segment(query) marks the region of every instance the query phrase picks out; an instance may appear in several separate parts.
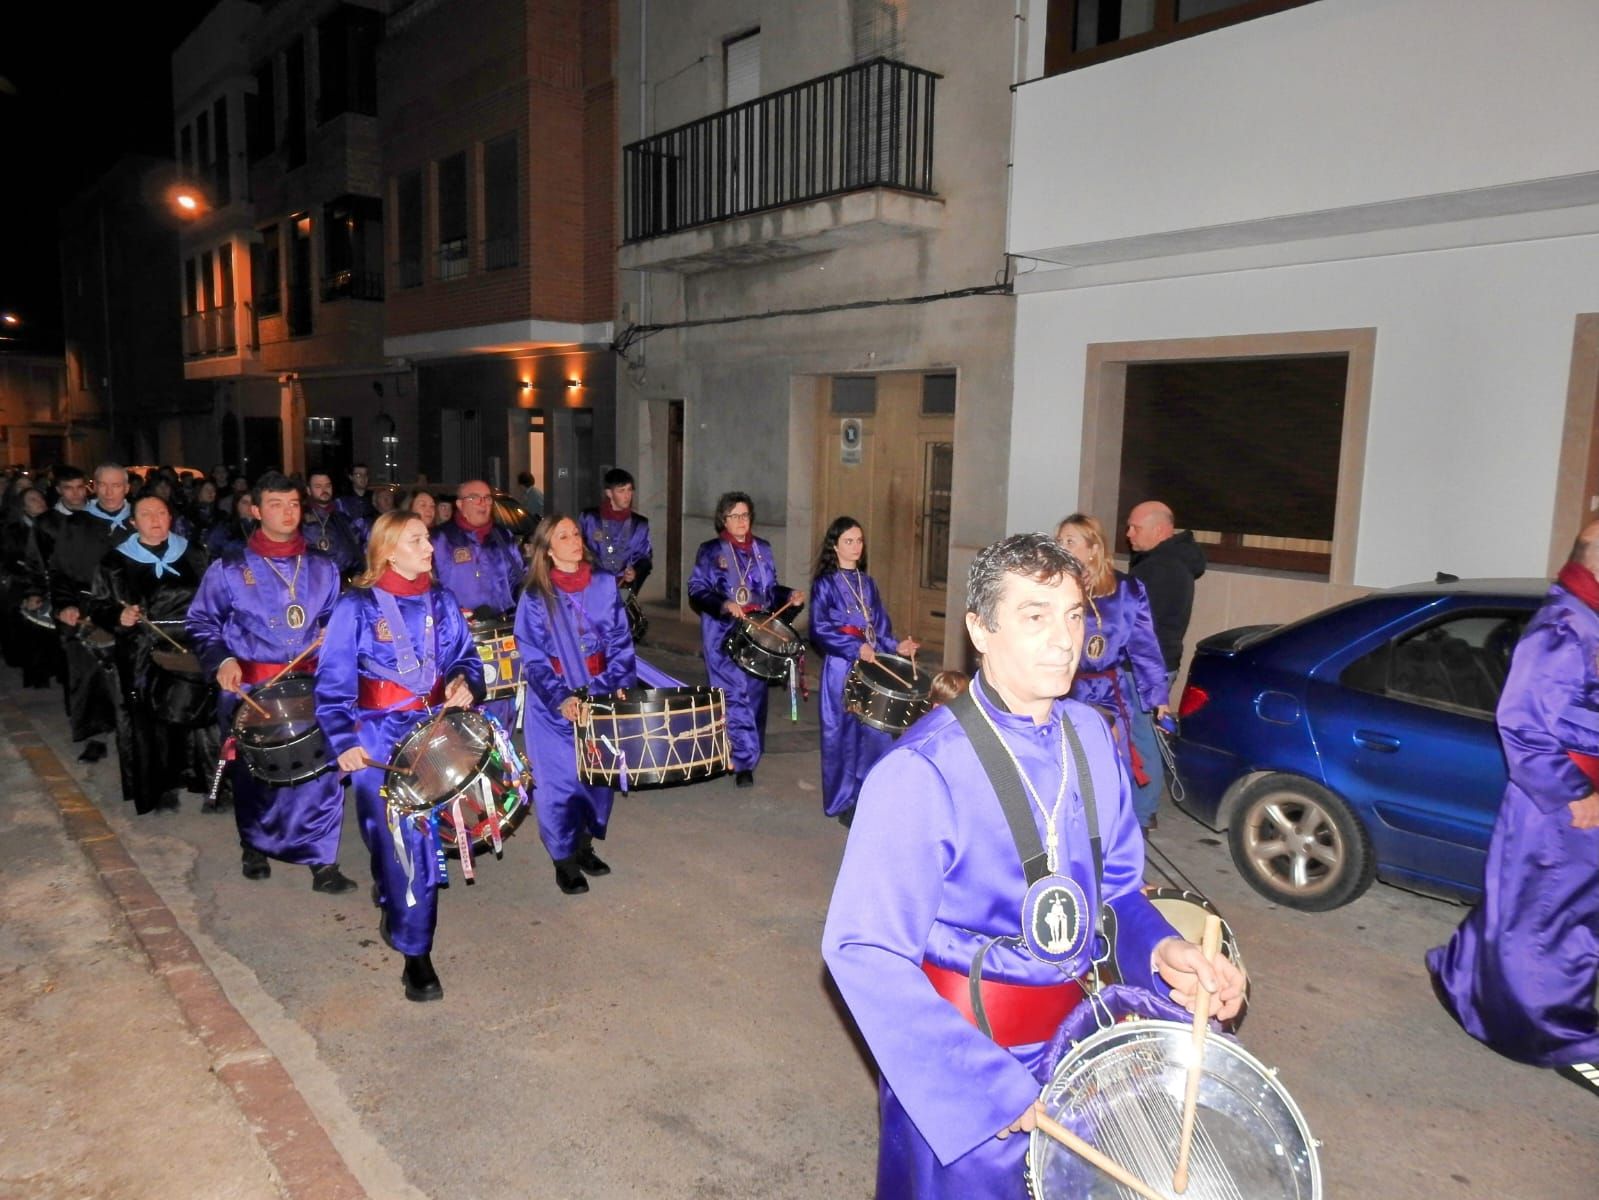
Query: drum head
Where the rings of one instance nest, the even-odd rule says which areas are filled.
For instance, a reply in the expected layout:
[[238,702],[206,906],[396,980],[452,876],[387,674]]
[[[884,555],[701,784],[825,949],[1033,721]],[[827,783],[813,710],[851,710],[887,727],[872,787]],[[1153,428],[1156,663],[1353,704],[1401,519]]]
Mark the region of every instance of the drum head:
[[456,709],[424,722],[401,742],[394,755],[393,765],[410,768],[410,775],[395,775],[386,782],[385,794],[389,801],[405,811],[426,811],[454,797],[479,775],[496,748],[493,730],[485,716],[473,710]]
[[170,674],[185,677],[204,678],[204,672],[196,655],[189,651],[179,651],[168,648],[156,648],[151,651],[152,662],[160,669]]
[[773,654],[783,657],[794,657],[800,650],[799,638],[792,627],[780,619],[773,619],[760,612],[750,614],[749,620],[743,627],[744,635],[757,646]]
[[[1059,1065],[1041,1098],[1047,1113],[1162,1195],[1170,1195],[1193,1035],[1190,1026],[1169,1021],[1139,1020],[1112,1026],[1079,1043]],[[1273,1075],[1231,1039],[1211,1035],[1205,1044],[1186,1200],[1316,1200],[1323,1194],[1316,1147],[1297,1104]],[[1119,1184],[1040,1131],[1031,1134],[1028,1166],[1033,1194],[1040,1200],[1118,1200],[1128,1194]]]
[[240,703],[235,720],[235,732],[241,739],[256,744],[276,744],[297,738],[317,727],[315,708],[314,681],[310,676],[292,675],[249,693],[256,706],[265,710],[266,716],[248,704]]
[[911,700],[923,699],[930,694],[932,675],[924,669],[914,666],[909,658],[878,652],[875,663],[857,659],[854,667],[873,691],[900,699]]

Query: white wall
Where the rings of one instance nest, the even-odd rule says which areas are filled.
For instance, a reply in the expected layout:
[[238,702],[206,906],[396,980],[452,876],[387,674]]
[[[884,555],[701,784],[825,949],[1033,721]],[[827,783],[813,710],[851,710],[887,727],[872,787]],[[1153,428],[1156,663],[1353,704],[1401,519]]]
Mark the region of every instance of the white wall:
[[[1599,171],[1599,144],[1591,133],[1591,115],[1599,109],[1599,75],[1591,61],[1599,38],[1599,4],[1584,0],[1325,0],[1306,6],[1023,86],[1017,95],[1011,250],[1081,262],[1049,251],[1183,230],[1231,226],[1292,214],[1320,214],[1466,192],[1486,212],[1511,202],[1486,190]],[[1412,215],[1377,213],[1369,221],[1411,221]]]
[[[1086,347],[1092,343],[1366,327],[1377,330],[1365,474],[1353,583],[1377,588],[1431,577],[1439,569],[1466,576],[1544,575],[1546,569],[1575,316],[1599,310],[1599,235],[1028,294],[1019,298],[1007,524],[1011,530],[1046,527],[1077,503]],[[1109,522],[1125,514],[1097,514]]]

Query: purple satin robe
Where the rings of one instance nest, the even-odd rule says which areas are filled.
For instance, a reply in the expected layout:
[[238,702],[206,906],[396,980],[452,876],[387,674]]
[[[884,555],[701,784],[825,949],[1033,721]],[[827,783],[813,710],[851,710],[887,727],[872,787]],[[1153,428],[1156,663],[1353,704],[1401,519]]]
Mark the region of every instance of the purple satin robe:
[[[549,599],[535,590],[525,591],[518,606],[515,627],[527,689],[524,717],[524,741],[535,781],[534,800],[542,840],[553,861],[563,861],[577,855],[583,837],[605,838],[614,797],[610,786],[585,784],[578,775],[572,723],[560,715],[561,704],[581,687],[597,698],[636,684],[635,650],[614,576],[595,570],[587,587],[578,593],[557,590]],[[591,676],[585,661],[602,652],[606,663],[599,673]],[[551,659],[560,661],[559,675]]]
[[[509,615],[516,606],[516,599],[526,568],[516,537],[510,530],[491,525],[489,534],[482,543],[452,520],[434,532],[432,542],[434,548],[433,571],[438,580],[454,594],[461,607],[470,613],[481,608],[492,609],[496,615]],[[516,704],[514,697],[485,702],[482,708],[509,731],[514,727]]]
[[[1085,620],[1083,658],[1069,695],[1110,715],[1117,725],[1116,739],[1123,761],[1131,774],[1131,729],[1121,727],[1124,711],[1130,722],[1139,711],[1150,711],[1169,702],[1165,666],[1143,583],[1116,571],[1116,590],[1108,596],[1095,597]],[[1152,780],[1160,763],[1144,762]]]
[[[820,704],[821,755],[824,815],[835,817],[855,806],[867,772],[894,743],[894,735],[869,726],[844,709],[844,681],[865,643],[865,631],[869,630],[876,649],[892,654],[897,647],[889,617],[872,578],[861,572],[838,570],[814,579],[810,594],[810,640],[821,655]],[[847,633],[845,626],[860,631]]]
[[[352,588],[335,603],[317,673],[317,716],[335,757],[359,744],[374,761],[390,762],[401,740],[431,715],[426,706],[410,711],[365,711],[357,706],[359,680],[364,677],[391,678],[398,673],[395,643],[379,638],[381,613],[371,588]],[[376,767],[352,772],[360,828],[371,857],[371,868],[393,948],[404,955],[421,955],[431,951],[437,914],[436,887],[449,883],[440,874],[432,848],[410,819],[401,824],[405,850],[414,874],[408,887],[415,904],[407,900],[407,877],[387,823],[386,804],[380,793],[385,773]],[[478,700],[484,695],[482,665],[454,595],[436,584],[426,594],[394,598],[419,659],[429,638],[435,642],[435,670],[430,677],[420,668],[404,685],[425,699],[437,681],[463,675]]]
[[[955,714],[940,707],[916,723],[869,773],[862,792],[823,931],[823,956],[879,1068],[882,1122],[876,1194],[879,1200],[907,1197],[959,1200],[1024,1200],[1025,1137],[994,1138],[1038,1098],[1045,1080],[1049,1042],[1003,1048],[985,1036],[936,992],[921,969],[924,961],[965,973],[984,941],[1019,935],[1026,886],[1021,863],[1000,805]],[[1083,741],[1094,785],[1104,855],[1103,888],[1094,880],[1087,819],[1076,786],[1070,787],[1060,815],[1061,872],[1075,879],[1090,900],[1101,895],[1117,917],[1117,957],[1126,985],[1156,991],[1151,960],[1157,942],[1175,933],[1143,895],[1143,845],[1126,776],[1105,723],[1094,710],[1069,699],[1057,700],[1045,725],[1005,712],[985,695],[980,672],[971,686],[1045,804],[1052,807],[1061,781],[1060,720],[1069,719]],[[998,943],[988,953],[983,977],[1021,984],[1052,985],[1087,968],[1088,952],[1060,968],[1032,959],[1022,950]],[[1041,846],[1047,825],[1035,808],[1035,823]]]
[[[755,536],[751,552],[742,552],[720,536],[700,545],[687,587],[691,604],[701,615],[703,653],[710,685],[724,690],[731,755],[735,771],[753,770],[763,754],[769,683],[746,672],[724,653],[722,645],[734,622],[722,609],[727,600],[737,598],[741,586],[747,594],[739,602],[767,611],[779,608],[792,590],[779,583],[770,544]],[[792,608],[782,615],[786,621],[796,614]]]
[[365,558],[366,530],[335,505],[330,505],[324,510],[314,503],[308,503],[303,510],[301,531],[309,546],[330,557],[345,577],[356,575],[364,568]]
[[[195,652],[207,674],[213,677],[225,661],[287,663],[316,641],[331,614],[340,589],[340,571],[332,559],[312,550],[296,559],[267,560],[242,546],[210,566],[188,611],[187,625]],[[338,862],[343,813],[343,776],[336,770],[295,786],[273,787],[253,777],[241,756],[229,765],[235,817],[242,845],[284,862],[310,866]],[[218,698],[218,716],[223,738],[227,737],[241,700],[224,692]],[[291,603],[301,605],[308,618],[299,629],[290,629],[285,616]],[[292,599],[287,580],[294,583]]]
[[624,522],[604,520],[598,507],[582,511],[579,517],[580,530],[600,569],[619,577],[630,565],[635,571],[635,578],[629,586],[636,592],[652,568],[653,553],[648,519],[632,511]]
[[1441,1000],[1468,1033],[1508,1058],[1545,1067],[1599,1061],[1599,1014],[1594,1005],[1599,974],[1599,830],[1575,830],[1568,805],[1596,790],[1566,753],[1599,754],[1599,615],[1557,584],[1530,623],[1515,650],[1496,716],[1510,774],[1487,856],[1483,898],[1445,946],[1431,950],[1426,958]]

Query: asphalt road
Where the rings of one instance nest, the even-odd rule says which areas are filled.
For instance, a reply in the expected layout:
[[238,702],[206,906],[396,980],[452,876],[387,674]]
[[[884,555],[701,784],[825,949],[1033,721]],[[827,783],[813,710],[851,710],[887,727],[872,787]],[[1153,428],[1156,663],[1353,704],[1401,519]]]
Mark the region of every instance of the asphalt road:
[[[581,897],[562,896],[532,826],[509,841],[502,861],[482,860],[475,885],[455,880],[443,897],[434,959],[447,991],[442,1004],[415,1005],[402,997],[399,959],[380,942],[365,885],[369,871],[352,816],[346,824],[342,864],[364,887],[345,897],[312,894],[306,870],[276,865],[269,881],[243,880],[231,817],[202,815],[192,798],[178,814],[136,818],[116,797],[116,760],[74,769],[241,1011],[287,1068],[371,1196],[388,1198],[868,1197],[877,1136],[873,1074],[829,988],[816,947],[846,831],[820,815],[814,700],[796,729],[774,705],[772,747],[754,789],[736,790],[730,780],[620,798],[603,854],[615,870]],[[1464,910],[1382,886],[1334,914],[1302,915],[1267,904],[1236,877],[1220,838],[1168,808],[1156,837],[1158,845],[1230,920],[1255,983],[1242,1044],[1281,1075],[1320,1140],[1327,1197],[1579,1199],[1599,1193],[1599,1104],[1564,1079],[1500,1059],[1458,1032],[1431,997],[1421,955],[1446,937]],[[66,762],[74,758],[51,704],[32,717]],[[659,652],[658,664],[689,679],[694,661]]]

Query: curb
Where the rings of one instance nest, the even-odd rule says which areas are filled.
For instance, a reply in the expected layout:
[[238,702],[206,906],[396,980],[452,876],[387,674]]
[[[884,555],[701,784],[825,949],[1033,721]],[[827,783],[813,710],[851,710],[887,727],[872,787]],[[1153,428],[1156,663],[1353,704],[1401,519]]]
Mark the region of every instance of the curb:
[[100,812],[26,718],[9,699],[0,699],[0,720],[21,757],[48,792],[67,833],[87,859],[145,955],[153,973],[164,981],[188,1027],[207,1049],[213,1073],[224,1083],[276,1172],[286,1200],[367,1200],[367,1196],[285,1069],[231,1003],[210,969]]

